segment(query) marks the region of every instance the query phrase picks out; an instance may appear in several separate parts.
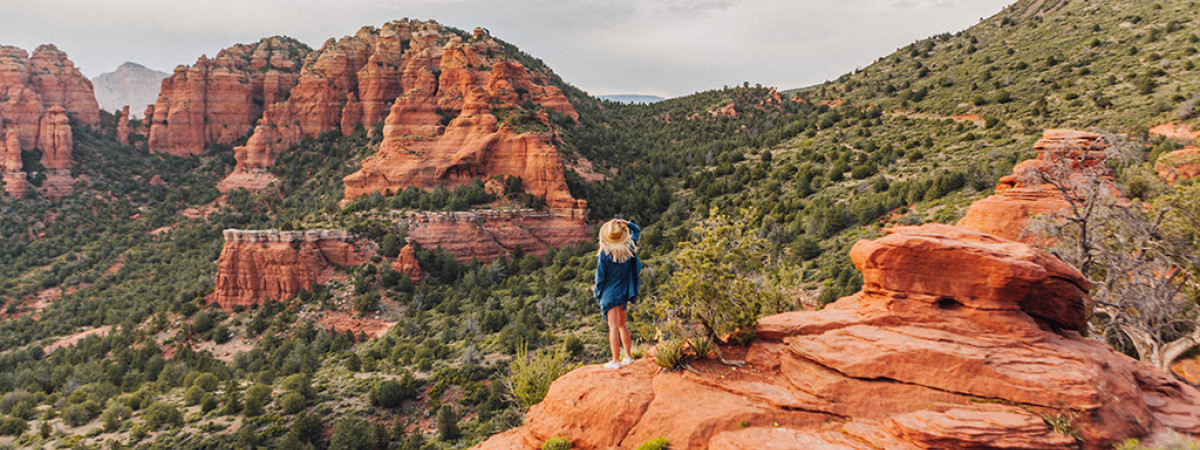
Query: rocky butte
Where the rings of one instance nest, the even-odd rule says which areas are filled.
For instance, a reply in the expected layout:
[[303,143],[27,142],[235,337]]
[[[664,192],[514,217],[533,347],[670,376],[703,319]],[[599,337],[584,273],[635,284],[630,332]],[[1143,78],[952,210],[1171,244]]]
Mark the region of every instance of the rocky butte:
[[1038,214],[1056,214],[1070,207],[1062,192],[1052,185],[1041,180],[1038,173],[1053,177],[1074,176],[1083,168],[1095,171],[1105,171],[1101,176],[1110,177],[1103,165],[1106,155],[1104,151],[1108,146],[1100,134],[1068,130],[1047,130],[1035,145],[1038,158],[1019,162],[1013,169],[1013,174],[1002,177],[997,184],[995,194],[972,204],[963,218],[956,222],[958,226],[1009,239],[1029,242],[1033,237],[1024,234],[1029,217]]
[[238,306],[260,305],[270,300],[285,300],[316,283],[323,282],[332,277],[336,268],[342,266],[355,266],[367,262],[379,247],[372,241],[360,240],[345,230],[318,230],[296,231],[261,230],[257,231],[229,229],[223,232],[225,242],[219,257],[214,291],[208,298],[228,310]]
[[286,99],[299,78],[300,69],[309,50],[307,46],[290,38],[273,37],[263,39],[254,44],[241,44],[222,50],[212,59],[202,56],[191,66],[178,66],[170,76],[161,82],[161,90],[154,104],[147,108],[145,118],[149,124],[148,137],[150,150],[181,156],[201,154],[207,144],[231,144],[245,136],[266,107]]
[[29,186],[28,177],[20,155],[21,151],[41,150],[46,179],[37,188],[43,194],[53,198],[61,197],[70,191],[73,185],[71,174],[73,145],[70,124],[71,116],[84,126],[96,126],[99,121],[99,111],[90,82],[85,78],[64,53],[52,45],[41,45],[30,55],[20,48],[0,45],[0,134],[5,138],[3,173],[6,192],[15,197],[23,197]]
[[[864,289],[819,311],[786,313],[763,318],[755,331],[759,339],[741,351],[747,365],[737,369],[706,358],[695,364],[696,371],[662,372],[648,359],[615,371],[592,365],[577,369],[555,381],[544,400],[530,410],[522,427],[497,435],[477,447],[484,449],[536,448],[551,437],[565,437],[576,448],[632,448],[661,435],[675,448],[741,449],[764,448],[914,449],[919,448],[1108,448],[1125,438],[1142,438],[1172,431],[1200,438],[1200,391],[1080,334],[1091,310],[1086,278],[1059,260],[1028,245],[953,226],[930,224],[891,229],[883,239],[859,241],[851,251],[852,262],[863,273]],[[1057,431],[1049,422],[1066,424]]]

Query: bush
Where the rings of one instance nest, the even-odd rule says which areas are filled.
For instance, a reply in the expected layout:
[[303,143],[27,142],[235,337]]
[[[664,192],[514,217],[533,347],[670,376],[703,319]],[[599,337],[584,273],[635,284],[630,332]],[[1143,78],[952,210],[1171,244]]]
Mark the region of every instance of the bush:
[[284,395],[280,400],[280,407],[288,414],[295,414],[307,407],[307,400],[305,396],[295,392]]
[[376,384],[370,394],[370,400],[373,405],[385,408],[394,408],[398,406],[405,400],[415,397],[415,388],[411,386],[407,386],[395,380],[383,380]]
[[554,437],[544,442],[540,449],[545,450],[569,450],[573,447],[570,441],[563,437]]
[[687,356],[684,351],[683,341],[678,339],[672,339],[659,344],[655,350],[655,363],[659,366],[669,371],[677,370],[683,367],[686,362]]
[[28,425],[26,421],[15,417],[8,416],[4,417],[0,417],[0,436],[18,436],[27,431]]
[[458,424],[459,418],[450,405],[443,405],[439,411],[437,419],[437,428],[441,440],[446,441],[452,441],[458,439],[461,434]]
[[670,448],[669,440],[668,442],[664,437],[661,437],[645,442],[638,446],[637,450],[665,450]]
[[355,417],[343,417],[336,424],[329,442],[329,450],[371,450],[377,445],[372,436],[369,424],[362,419]]
[[146,426],[150,429],[154,429],[164,424],[176,426],[181,426],[183,423],[183,414],[174,406],[164,402],[155,402],[148,407],[142,414],[142,418]]
[[204,390],[198,386],[194,385],[186,391],[184,395],[184,401],[186,405],[190,406],[198,404],[203,400],[206,394]]
[[209,372],[206,372],[196,377],[192,384],[193,387],[198,387],[204,391],[202,392],[212,392],[219,386],[219,381],[215,375]]
[[510,363],[508,376],[504,380],[505,385],[516,403],[526,410],[543,399],[548,391],[550,384],[556,379],[579,365],[568,363],[569,355],[564,346],[557,347],[553,350],[547,349],[540,349],[531,354],[526,351],[524,345],[518,345],[516,357]]
[[62,412],[63,421],[70,426],[76,427],[84,425],[90,421],[92,417],[91,412],[82,406],[77,404],[73,404],[65,407]]

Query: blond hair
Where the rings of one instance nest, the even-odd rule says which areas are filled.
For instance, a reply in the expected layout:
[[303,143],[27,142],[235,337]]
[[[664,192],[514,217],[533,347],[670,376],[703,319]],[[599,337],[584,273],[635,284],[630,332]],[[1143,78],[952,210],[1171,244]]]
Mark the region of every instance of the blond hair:
[[627,225],[614,219],[607,222],[601,226],[599,233],[599,247],[598,254],[607,253],[615,263],[624,263],[634,256],[637,249]]

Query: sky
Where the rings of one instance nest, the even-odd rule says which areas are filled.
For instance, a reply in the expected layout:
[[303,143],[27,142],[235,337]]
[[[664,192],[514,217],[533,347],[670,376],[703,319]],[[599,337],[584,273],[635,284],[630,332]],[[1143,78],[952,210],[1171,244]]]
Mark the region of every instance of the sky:
[[176,65],[193,63],[201,54],[212,56],[225,47],[276,35],[291,36],[317,49],[326,40],[352,34],[364,25],[377,26],[399,18],[428,19],[469,31],[479,26],[545,62],[566,81],[594,95],[635,94],[671,97],[748,82],[785,89],[814,85],[867,65],[907,44],[939,33],[960,31],[996,13],[1014,0],[339,0],[0,0],[0,44],[17,46],[30,51],[39,44],[52,43],[64,50],[88,78],[113,70],[128,60],[169,73]]

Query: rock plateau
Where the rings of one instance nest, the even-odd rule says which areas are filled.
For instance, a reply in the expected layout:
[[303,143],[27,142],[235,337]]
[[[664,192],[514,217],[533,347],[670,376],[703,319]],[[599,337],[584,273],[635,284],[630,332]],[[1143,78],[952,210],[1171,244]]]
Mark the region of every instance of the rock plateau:
[[525,253],[542,255],[550,246],[564,246],[594,239],[583,211],[575,210],[566,212],[523,210],[477,210],[466,212],[434,212],[408,213],[400,220],[408,225],[408,239],[426,249],[440,249],[454,254],[459,261],[467,263],[475,259],[485,262],[508,256],[518,247]]
[[[736,369],[705,358],[693,364],[697,371],[662,372],[648,359],[615,371],[594,365],[576,369],[554,382],[544,400],[529,411],[523,426],[493,437],[476,448],[537,448],[551,437],[565,437],[576,448],[632,448],[661,435],[677,448],[719,449],[758,448],[916,449],[921,448],[1108,448],[1124,439],[1161,435],[1169,430],[1200,437],[1200,391],[1076,332],[1088,318],[1088,285],[1082,275],[1051,256],[1028,245],[953,226],[930,224],[892,229],[881,240],[857,242],[850,254],[853,264],[863,272],[864,289],[819,311],[786,313],[762,318],[755,332],[760,339],[745,348],[723,347],[727,355],[740,353],[747,365]],[[1050,420],[1067,424],[1056,432]]]
[[270,300],[285,300],[316,283],[328,280],[333,275],[335,267],[360,265],[368,261],[378,249],[374,242],[357,240],[351,233],[341,230],[280,231],[274,230],[254,231],[229,229],[224,231],[225,242],[219,257],[214,291],[208,299],[227,310],[239,306],[260,305]]

